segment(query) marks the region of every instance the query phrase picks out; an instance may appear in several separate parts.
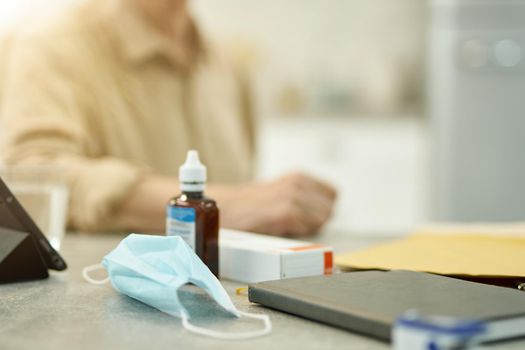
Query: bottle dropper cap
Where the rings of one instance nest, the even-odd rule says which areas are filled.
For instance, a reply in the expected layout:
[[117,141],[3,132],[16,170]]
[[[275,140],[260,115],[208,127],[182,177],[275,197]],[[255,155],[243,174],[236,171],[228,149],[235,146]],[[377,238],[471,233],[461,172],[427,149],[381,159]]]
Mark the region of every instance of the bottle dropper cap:
[[182,192],[203,192],[205,187],[206,177],[206,167],[200,162],[199,158],[198,151],[194,150],[190,150],[187,154],[187,158],[185,162],[179,169],[179,176],[180,188]]

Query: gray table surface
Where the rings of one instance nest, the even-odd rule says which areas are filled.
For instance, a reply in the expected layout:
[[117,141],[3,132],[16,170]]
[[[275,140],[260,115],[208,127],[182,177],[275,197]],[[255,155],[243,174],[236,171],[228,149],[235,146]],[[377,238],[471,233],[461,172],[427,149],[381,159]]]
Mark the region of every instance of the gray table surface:
[[[389,349],[389,344],[349,332],[248,303],[247,295],[236,295],[235,290],[244,284],[227,281],[222,281],[233,301],[240,310],[270,315],[273,325],[273,332],[267,336],[249,340],[235,341],[215,340],[192,334],[183,329],[178,318],[172,317],[116,292],[110,285],[97,286],[86,283],[81,276],[81,269],[85,266],[100,262],[103,256],[117,245],[124,235],[90,235],[73,233],[67,235],[63,243],[62,254],[69,264],[68,270],[60,273],[52,272],[48,280],[0,285],[0,349],[147,349],[157,350],[168,349],[268,349],[272,348],[307,349]],[[181,292],[181,299],[192,315],[192,320],[195,324],[225,331],[244,331],[256,329],[262,326],[259,321],[248,319],[233,319],[223,312],[205,294],[191,289]],[[332,233],[313,239],[318,242],[331,244],[337,252],[359,249],[386,239],[375,237],[358,237]],[[491,349],[525,349],[525,341],[490,346]]]

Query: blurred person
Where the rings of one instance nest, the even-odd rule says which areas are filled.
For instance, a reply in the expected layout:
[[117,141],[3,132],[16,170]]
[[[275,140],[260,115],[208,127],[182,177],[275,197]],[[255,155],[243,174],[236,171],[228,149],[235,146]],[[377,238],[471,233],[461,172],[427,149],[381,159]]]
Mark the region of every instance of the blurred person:
[[265,182],[251,182],[254,145],[254,136],[249,96],[244,81],[213,45],[203,37],[189,14],[185,0],[85,0],[71,5],[49,18],[39,20],[12,35],[0,104],[2,120],[1,158],[8,165],[52,165],[66,171],[71,192],[69,226],[76,229],[92,231],[125,230],[163,232],[165,223],[165,205],[171,197],[179,192],[177,174],[188,149],[197,149],[208,170],[209,183],[206,193],[217,201],[221,210],[221,226],[279,235],[307,235],[317,232],[330,216],[335,198],[334,188],[300,172]]

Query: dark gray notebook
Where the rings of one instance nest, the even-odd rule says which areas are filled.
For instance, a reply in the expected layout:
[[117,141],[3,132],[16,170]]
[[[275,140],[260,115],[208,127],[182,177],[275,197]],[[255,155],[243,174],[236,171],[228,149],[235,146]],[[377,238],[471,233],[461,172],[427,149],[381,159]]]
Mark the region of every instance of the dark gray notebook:
[[410,309],[415,309],[424,314],[435,315],[445,315],[467,319],[474,319],[486,321],[488,325],[487,337],[483,341],[501,340],[525,335],[525,292],[508,288],[492,286],[424,273],[405,271],[363,271],[321,276],[279,280],[259,283],[249,286],[249,300],[272,308],[346,329],[386,340],[390,339],[391,327],[399,315]]

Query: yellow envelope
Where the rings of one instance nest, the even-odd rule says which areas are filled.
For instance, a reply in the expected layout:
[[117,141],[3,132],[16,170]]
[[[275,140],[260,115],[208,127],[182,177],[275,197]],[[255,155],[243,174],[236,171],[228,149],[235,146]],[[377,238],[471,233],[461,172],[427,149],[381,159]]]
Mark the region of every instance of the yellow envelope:
[[385,270],[398,269],[413,270],[446,275],[469,276],[487,278],[496,278],[525,277],[525,236],[510,235],[506,236],[485,234],[474,234],[470,232],[463,234],[459,233],[451,234],[421,233],[402,239],[383,244],[361,251],[345,254],[336,255],[334,263],[343,269],[381,269]]

